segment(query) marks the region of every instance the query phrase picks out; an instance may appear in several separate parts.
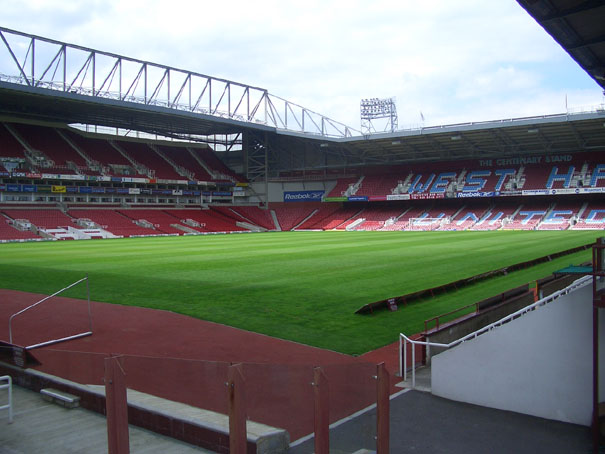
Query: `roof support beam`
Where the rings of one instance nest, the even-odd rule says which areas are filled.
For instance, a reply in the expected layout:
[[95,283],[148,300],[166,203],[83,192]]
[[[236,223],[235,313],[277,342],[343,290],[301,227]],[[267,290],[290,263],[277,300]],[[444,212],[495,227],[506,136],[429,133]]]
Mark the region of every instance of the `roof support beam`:
[[564,10],[545,16],[535,19],[542,25],[544,25],[557,20],[564,19],[575,14],[592,10],[603,6],[603,2],[600,0],[588,0],[572,8]]

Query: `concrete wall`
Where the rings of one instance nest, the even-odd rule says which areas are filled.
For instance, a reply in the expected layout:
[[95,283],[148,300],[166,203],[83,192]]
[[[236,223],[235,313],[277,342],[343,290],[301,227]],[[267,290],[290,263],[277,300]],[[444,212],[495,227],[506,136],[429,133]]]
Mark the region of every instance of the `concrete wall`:
[[[507,304],[498,306],[481,311],[478,315],[453,324],[426,336],[428,342],[447,344],[476,331],[483,327],[495,322],[518,310],[531,304],[534,302],[533,292],[529,292],[521,295],[513,299]],[[547,283],[540,287],[540,293],[542,297],[547,296],[570,285],[573,281],[577,279],[577,276],[566,276]],[[427,354],[427,364],[430,364],[431,357],[440,353],[445,350],[442,348],[432,347]]]
[[[432,394],[450,399],[557,420],[590,426],[592,410],[592,286],[588,285],[517,319],[432,358]],[[601,332],[599,343],[600,355],[599,361],[603,365],[605,358],[605,310],[600,310],[599,325]],[[600,377],[600,389],[605,389],[605,370]]]

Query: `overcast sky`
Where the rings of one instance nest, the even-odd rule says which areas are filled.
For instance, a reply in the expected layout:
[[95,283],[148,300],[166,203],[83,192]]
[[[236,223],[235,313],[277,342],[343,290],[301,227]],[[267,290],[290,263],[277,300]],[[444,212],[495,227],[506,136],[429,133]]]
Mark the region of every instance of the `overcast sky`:
[[0,0],[1,26],[70,43],[189,70],[267,89],[271,93],[359,129],[359,103],[362,98],[396,98],[400,128],[419,127],[423,121],[425,126],[559,113],[568,108],[591,107],[603,103],[602,90],[514,0],[438,0],[308,1],[98,0],[28,0],[16,1]]

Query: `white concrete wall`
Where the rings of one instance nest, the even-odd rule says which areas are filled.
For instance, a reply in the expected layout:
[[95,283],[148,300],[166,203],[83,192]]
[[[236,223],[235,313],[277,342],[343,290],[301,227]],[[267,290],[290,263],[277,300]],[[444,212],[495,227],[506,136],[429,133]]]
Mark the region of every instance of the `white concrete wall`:
[[[450,399],[567,422],[590,425],[592,412],[592,285],[588,285],[494,330],[433,357],[432,362],[432,394]],[[600,363],[605,365],[605,309],[601,309],[599,317],[600,338],[599,343]],[[605,368],[601,365],[600,390],[605,390]]]

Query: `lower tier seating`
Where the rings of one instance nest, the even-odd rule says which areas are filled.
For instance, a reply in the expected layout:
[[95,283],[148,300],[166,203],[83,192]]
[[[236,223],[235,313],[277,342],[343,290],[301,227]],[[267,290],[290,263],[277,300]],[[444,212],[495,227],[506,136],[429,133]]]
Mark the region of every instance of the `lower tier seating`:
[[[179,235],[224,232],[243,232],[257,230],[255,226],[273,230],[336,230],[385,231],[406,230],[419,231],[442,230],[494,230],[498,229],[551,230],[582,229],[605,230],[605,203],[580,201],[524,203],[505,200],[483,201],[457,206],[452,201],[451,206],[439,205],[430,200],[411,205],[407,203],[371,203],[351,204],[308,202],[271,204],[268,210],[247,206],[172,209],[167,207],[125,209],[117,206],[99,207],[75,206],[64,212],[56,208],[0,207],[0,241],[31,240],[51,235],[59,239],[78,238],[73,229],[101,229],[117,236]],[[275,226],[275,218],[280,227]]]

